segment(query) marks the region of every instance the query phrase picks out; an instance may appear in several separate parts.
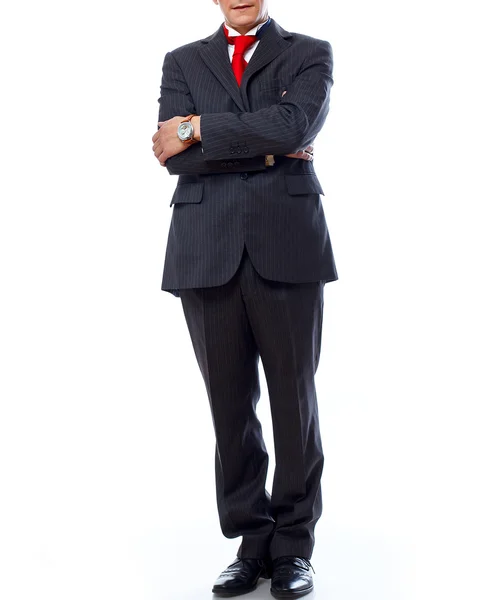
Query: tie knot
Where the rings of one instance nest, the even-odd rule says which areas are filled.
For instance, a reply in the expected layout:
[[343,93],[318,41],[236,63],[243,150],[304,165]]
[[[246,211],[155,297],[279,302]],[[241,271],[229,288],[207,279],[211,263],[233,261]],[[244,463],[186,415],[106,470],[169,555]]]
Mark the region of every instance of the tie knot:
[[235,46],[234,52],[238,54],[244,54],[248,48],[256,42],[257,36],[240,35],[242,36],[236,36],[233,38]]
[[225,35],[229,44],[235,45],[234,54],[244,54],[249,47],[257,41],[258,37],[255,35],[250,35],[230,36],[227,28],[224,24],[224,29]]

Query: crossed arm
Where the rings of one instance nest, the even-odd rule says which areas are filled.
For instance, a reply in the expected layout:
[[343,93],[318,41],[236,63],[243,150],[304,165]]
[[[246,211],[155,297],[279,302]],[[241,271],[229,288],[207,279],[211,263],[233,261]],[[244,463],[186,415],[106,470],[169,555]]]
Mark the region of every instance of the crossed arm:
[[224,172],[265,170],[265,154],[283,155],[312,161],[312,143],[324,124],[329,108],[329,94],[333,83],[332,74],[333,63],[331,45],[327,42],[322,42],[315,47],[315,53],[308,54],[297,76],[277,105],[253,112],[233,113],[212,113],[195,116],[192,120],[196,142],[190,145],[181,142],[177,135],[177,127],[186,115],[196,113],[194,103],[180,68],[171,53],[167,54],[164,61],[162,78],[158,129],[152,138],[154,154],[162,166],[166,166],[170,174],[210,173],[223,172],[219,161],[233,159],[229,149],[234,142],[244,141],[249,151],[244,159],[239,158],[239,167],[227,168]]

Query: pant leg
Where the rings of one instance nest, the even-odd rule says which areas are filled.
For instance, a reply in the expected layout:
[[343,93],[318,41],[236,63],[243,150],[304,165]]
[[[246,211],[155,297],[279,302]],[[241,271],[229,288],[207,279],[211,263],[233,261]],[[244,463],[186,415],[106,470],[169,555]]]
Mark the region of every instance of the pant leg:
[[180,297],[197,360],[204,380],[210,404],[216,440],[215,457],[215,471],[217,504],[222,532],[228,538],[243,537],[237,556],[245,558],[265,558],[268,554],[269,540],[275,524],[270,512],[270,496],[265,488],[269,458],[262,435],[262,429],[256,413],[256,406],[260,396],[258,368],[259,355],[242,299],[239,281],[241,269],[232,280],[223,286],[185,290],[180,290]]
[[324,282],[291,284],[265,280],[257,273],[248,258],[243,266],[241,285],[248,316],[265,372],[269,394],[273,427],[276,465],[271,498],[271,513],[276,521],[274,533],[270,543],[269,554],[272,559],[284,555],[295,555],[311,558],[315,541],[314,530],[322,512],[321,478],[324,462],[324,457],[320,433],[318,407],[314,377],[319,363],[322,328]]

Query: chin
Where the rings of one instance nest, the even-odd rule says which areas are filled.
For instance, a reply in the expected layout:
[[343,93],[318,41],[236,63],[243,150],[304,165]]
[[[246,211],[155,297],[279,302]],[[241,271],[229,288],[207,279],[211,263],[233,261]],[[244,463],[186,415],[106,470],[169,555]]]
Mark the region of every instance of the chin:
[[241,14],[232,11],[231,15],[228,15],[232,18],[230,22],[234,22],[242,26],[243,25],[250,23],[250,24],[254,23],[258,19],[259,15],[251,11],[247,11]]
[[253,15],[248,15],[242,14],[244,15],[234,15],[232,21],[241,25],[249,23],[253,23],[257,20],[257,16]]
[[247,18],[242,18],[233,20],[231,23],[231,26],[233,21],[234,26],[241,27],[245,27],[247,26],[252,27],[256,21],[257,20],[252,18],[246,17]]

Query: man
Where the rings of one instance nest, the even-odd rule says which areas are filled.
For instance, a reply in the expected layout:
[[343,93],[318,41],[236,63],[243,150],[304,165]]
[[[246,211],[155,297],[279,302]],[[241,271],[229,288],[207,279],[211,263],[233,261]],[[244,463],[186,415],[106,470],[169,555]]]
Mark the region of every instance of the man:
[[[338,278],[320,196],[323,192],[312,163],[312,143],[326,120],[332,83],[332,50],[328,42],[283,30],[268,14],[267,0],[213,0],[222,10],[225,22],[213,35],[166,53],[163,65],[158,130],[153,137],[155,156],[170,174],[180,176],[171,203],[172,213],[161,289],[180,298],[196,356],[208,393],[216,438],[215,465],[217,507],[223,534],[228,538],[243,537],[235,561],[222,572],[211,591],[224,597],[254,590],[260,577],[271,578],[271,594],[280,598],[303,596],[313,590],[311,557],[314,545],[314,528],[323,511],[320,483],[324,460],[314,379],[320,356],[324,283]],[[257,361],[261,358],[267,381],[273,426],[276,466],[271,495],[265,488],[269,458],[255,409],[260,395]]]

